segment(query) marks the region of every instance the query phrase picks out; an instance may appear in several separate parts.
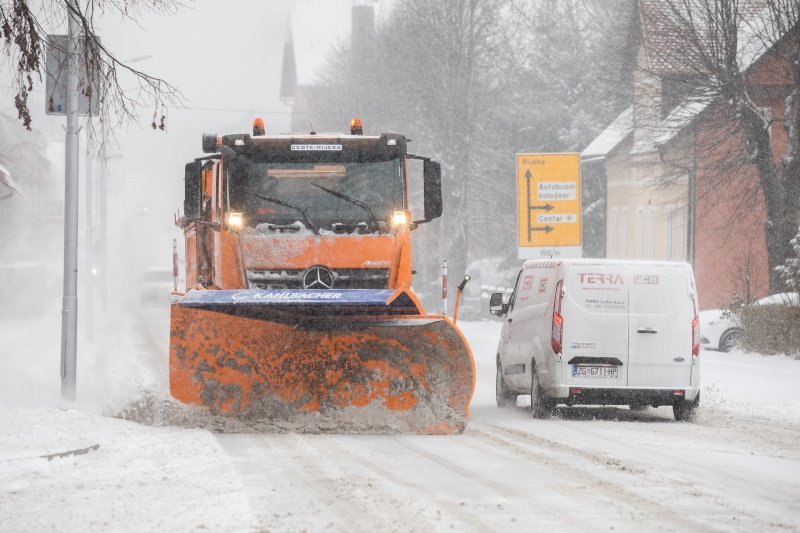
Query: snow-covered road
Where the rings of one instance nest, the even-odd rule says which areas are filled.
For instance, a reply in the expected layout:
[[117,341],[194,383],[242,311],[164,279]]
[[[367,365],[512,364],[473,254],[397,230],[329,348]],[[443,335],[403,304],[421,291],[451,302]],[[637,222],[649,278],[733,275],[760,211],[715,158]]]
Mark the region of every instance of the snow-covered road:
[[[675,423],[667,407],[637,413],[621,408],[563,408],[550,420],[532,420],[523,405],[502,411],[494,406],[494,352],[499,331],[497,322],[463,323],[478,365],[478,381],[467,432],[458,436],[315,435],[259,433],[231,433],[176,427],[155,427],[110,417],[144,390],[162,394],[166,384],[166,312],[149,309],[140,323],[130,318],[130,329],[85,346],[83,383],[86,399],[77,409],[57,409],[58,376],[49,376],[50,358],[45,349],[22,357],[26,328],[0,323],[5,346],[16,347],[0,361],[0,530],[7,531],[59,530],[186,531],[203,528],[218,531],[380,530],[397,531],[460,530],[472,531],[587,530],[800,530],[800,420],[800,362],[781,357],[703,352],[703,403],[697,423]],[[143,412],[154,407],[146,402],[138,404]],[[153,415],[157,424],[165,417]]]

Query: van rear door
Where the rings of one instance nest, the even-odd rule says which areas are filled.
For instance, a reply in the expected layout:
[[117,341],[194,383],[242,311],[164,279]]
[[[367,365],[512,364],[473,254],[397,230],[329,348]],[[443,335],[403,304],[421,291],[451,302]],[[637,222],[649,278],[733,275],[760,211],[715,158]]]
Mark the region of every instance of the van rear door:
[[602,387],[623,387],[627,385],[628,345],[629,318],[628,285],[624,268],[618,265],[586,264],[575,264],[566,269],[562,302],[563,333],[562,354],[566,364],[561,382],[571,386]]
[[687,266],[681,265],[671,266],[666,265],[657,267],[631,266],[629,292],[630,312],[628,385],[632,387],[683,389],[689,386],[692,368],[692,321],[694,317],[694,289],[691,272]]

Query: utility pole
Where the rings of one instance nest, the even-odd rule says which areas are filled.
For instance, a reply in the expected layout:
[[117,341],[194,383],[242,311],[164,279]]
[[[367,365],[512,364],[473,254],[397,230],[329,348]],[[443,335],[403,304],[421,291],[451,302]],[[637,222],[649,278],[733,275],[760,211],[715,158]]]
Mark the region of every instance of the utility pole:
[[98,268],[100,279],[100,294],[102,310],[105,314],[107,310],[108,263],[107,257],[108,249],[107,207],[108,201],[108,179],[109,177],[107,169],[108,163],[106,151],[106,141],[103,136],[100,141],[102,142],[100,160],[101,167],[100,169],[99,214],[98,227],[100,247],[99,245],[99,253]]
[[93,223],[94,219],[93,186],[93,167],[92,154],[93,148],[91,140],[91,117],[88,117],[85,131],[86,139],[85,176],[86,215],[85,238],[85,280],[86,284],[85,301],[86,310],[84,318],[86,323],[85,328],[87,339],[92,341],[94,325],[93,315],[94,281],[95,272],[94,265],[94,230]]
[[61,351],[61,398],[70,402],[76,398],[77,333],[77,318],[78,300],[77,295],[78,249],[79,157],[78,92],[77,58],[78,42],[78,23],[72,11],[78,9],[76,0],[67,0],[68,19],[67,90],[66,107],[65,176],[64,237],[64,262]]

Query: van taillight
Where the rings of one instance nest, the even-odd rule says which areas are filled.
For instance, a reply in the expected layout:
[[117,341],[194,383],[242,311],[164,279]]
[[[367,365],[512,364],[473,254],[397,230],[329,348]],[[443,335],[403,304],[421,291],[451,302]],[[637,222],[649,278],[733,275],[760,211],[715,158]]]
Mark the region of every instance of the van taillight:
[[696,314],[692,321],[692,355],[695,357],[699,356],[700,346],[700,337],[699,318]]
[[561,354],[562,350],[563,330],[563,318],[561,314],[562,288],[563,280],[560,280],[556,285],[555,291],[554,306],[552,324],[551,346],[555,354]]

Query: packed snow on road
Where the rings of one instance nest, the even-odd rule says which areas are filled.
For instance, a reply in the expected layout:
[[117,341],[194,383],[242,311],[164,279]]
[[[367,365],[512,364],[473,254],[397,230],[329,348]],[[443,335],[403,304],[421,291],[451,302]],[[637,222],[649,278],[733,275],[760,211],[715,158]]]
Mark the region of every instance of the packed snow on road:
[[59,336],[59,315],[53,309],[41,320],[5,320],[0,323],[5,346],[0,366],[0,523],[5,531],[135,531],[384,530],[393,531],[462,530],[473,531],[576,530],[796,530],[800,521],[800,449],[800,401],[795,388],[800,379],[800,362],[784,356],[765,357],[757,354],[702,352],[702,403],[694,423],[675,422],[668,406],[637,412],[615,407],[561,407],[551,419],[532,420],[522,396],[516,408],[498,409],[494,399],[495,358],[500,322],[482,321],[460,323],[473,349],[478,373],[468,429],[458,436],[308,434],[246,427],[181,406],[169,399],[167,383],[168,309],[153,305],[136,314],[119,311],[109,314],[105,336],[82,339],[78,369],[79,401],[68,407],[59,402]]

